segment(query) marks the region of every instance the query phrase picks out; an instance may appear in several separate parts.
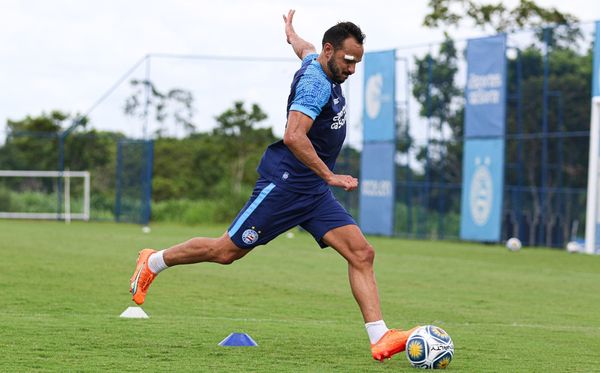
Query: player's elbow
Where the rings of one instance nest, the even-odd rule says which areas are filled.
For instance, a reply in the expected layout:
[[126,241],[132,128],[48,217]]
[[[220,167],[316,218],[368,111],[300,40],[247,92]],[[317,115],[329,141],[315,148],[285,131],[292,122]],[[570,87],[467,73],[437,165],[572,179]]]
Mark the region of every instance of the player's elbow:
[[284,144],[290,148],[296,148],[300,140],[300,136],[296,133],[291,131],[287,131],[284,135],[283,140]]

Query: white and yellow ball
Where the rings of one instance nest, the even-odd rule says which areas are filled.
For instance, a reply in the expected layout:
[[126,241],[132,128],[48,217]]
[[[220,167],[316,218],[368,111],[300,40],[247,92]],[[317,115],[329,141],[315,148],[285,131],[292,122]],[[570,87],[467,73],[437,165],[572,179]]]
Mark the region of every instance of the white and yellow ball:
[[506,248],[511,251],[518,251],[522,248],[522,244],[520,240],[518,238],[514,237],[511,238],[506,241]]
[[567,243],[566,248],[567,252],[572,253],[577,253],[581,251],[582,251],[582,245],[579,243],[575,241],[571,241]]
[[454,350],[454,346],[451,337],[442,329],[433,325],[427,325],[418,328],[408,337],[406,348],[406,355],[412,366],[420,368],[433,369],[443,369],[447,367],[453,358]]

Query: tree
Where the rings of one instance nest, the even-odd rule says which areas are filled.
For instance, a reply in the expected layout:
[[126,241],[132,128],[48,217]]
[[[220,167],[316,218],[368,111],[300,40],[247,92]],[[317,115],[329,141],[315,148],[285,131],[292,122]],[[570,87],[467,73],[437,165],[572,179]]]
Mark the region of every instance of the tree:
[[228,109],[217,117],[218,127],[213,130],[213,135],[217,137],[222,141],[223,149],[222,155],[226,157],[229,161],[230,173],[233,193],[240,193],[241,189],[243,183],[252,183],[255,178],[255,168],[262,153],[267,145],[275,140],[273,133],[271,128],[256,128],[257,124],[265,120],[267,116],[257,104],[252,104],[251,109],[247,112],[242,101],[236,101],[233,108]]
[[[566,27],[554,28],[551,38],[555,44],[566,46],[573,43],[583,35],[575,24],[579,20],[573,15],[559,11],[555,8],[545,8],[541,7],[531,0],[522,0],[512,9],[507,8],[502,2],[495,4],[478,4],[474,1],[468,0],[429,0],[430,13],[424,18],[423,26],[432,28],[442,26],[451,26],[458,27],[466,20],[472,21],[474,25],[483,29],[490,28],[496,32],[511,32],[525,28],[530,28],[538,30],[551,26],[562,25]],[[538,38],[543,39],[542,33],[538,31]]]
[[223,146],[219,140],[208,133],[197,133],[183,139],[171,138],[158,138],[155,142],[154,149],[153,198],[156,201],[187,198],[192,200],[218,198],[222,198],[222,192],[219,187],[228,177],[227,161],[222,155]]
[[153,184],[153,199],[159,200],[177,199],[181,198],[198,199],[208,198],[212,199],[229,200],[236,199],[240,196],[247,197],[246,190],[254,184],[257,175],[255,169],[264,150],[269,144],[275,141],[271,128],[259,128],[258,124],[268,118],[258,105],[254,104],[249,109],[245,108],[243,102],[239,101],[216,117],[217,127],[209,133],[196,133],[182,139],[172,138],[160,138],[155,141],[155,158]]
[[[166,130],[164,126],[169,118],[174,125],[182,127],[185,133],[189,134],[195,132],[196,128],[192,121],[194,112],[193,107],[193,103],[194,99],[192,93],[186,90],[178,88],[171,89],[165,93],[159,91],[155,85],[149,80],[142,80],[132,79],[130,83],[135,92],[125,100],[124,113],[129,116],[140,118],[145,120],[148,119],[153,111],[155,120],[161,124],[161,128],[157,130],[156,135],[159,137],[163,136]],[[148,97],[143,98],[148,91]]]
[[11,169],[34,170],[53,170],[57,168],[58,160],[58,144],[57,139],[63,125],[68,122],[70,118],[68,114],[55,110],[48,114],[44,113],[38,116],[27,116],[21,120],[7,120],[7,136],[5,145],[0,153],[0,161],[2,168]]
[[439,179],[444,178],[443,182],[460,182],[462,153],[462,144],[455,140],[462,137],[463,129],[463,91],[456,85],[455,78],[458,71],[458,63],[457,52],[454,42],[446,34],[446,38],[441,45],[437,57],[430,53],[421,58],[415,58],[416,68],[411,77],[413,85],[412,94],[421,105],[419,113],[422,117],[427,118],[436,136],[430,142],[430,149],[422,146],[418,152],[417,159],[427,164],[430,179]]

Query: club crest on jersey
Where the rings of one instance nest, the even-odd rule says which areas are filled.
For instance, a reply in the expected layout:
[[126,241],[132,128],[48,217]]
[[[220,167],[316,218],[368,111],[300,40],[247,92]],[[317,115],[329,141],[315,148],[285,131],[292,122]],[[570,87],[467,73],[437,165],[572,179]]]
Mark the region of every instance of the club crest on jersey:
[[259,234],[253,229],[246,229],[242,234],[242,239],[245,244],[250,245],[254,243],[258,240],[259,236]]

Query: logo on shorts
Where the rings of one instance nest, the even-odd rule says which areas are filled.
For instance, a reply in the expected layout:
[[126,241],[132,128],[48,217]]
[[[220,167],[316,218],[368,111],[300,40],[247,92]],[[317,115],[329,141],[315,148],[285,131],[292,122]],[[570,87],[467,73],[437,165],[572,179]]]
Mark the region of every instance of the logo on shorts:
[[258,239],[259,238],[259,234],[253,229],[248,229],[243,232],[242,237],[243,242],[248,245],[255,243]]

